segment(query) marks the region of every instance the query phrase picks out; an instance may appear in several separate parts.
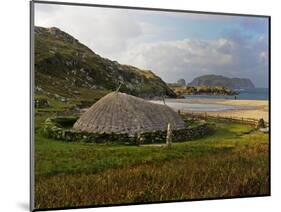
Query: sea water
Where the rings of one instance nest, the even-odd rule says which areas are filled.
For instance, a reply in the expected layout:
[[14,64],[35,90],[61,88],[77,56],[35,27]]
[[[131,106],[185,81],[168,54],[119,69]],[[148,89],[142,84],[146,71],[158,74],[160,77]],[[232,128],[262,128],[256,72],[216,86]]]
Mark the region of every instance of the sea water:
[[[165,101],[165,104],[175,110],[179,110],[189,112],[193,112],[191,111],[198,112],[202,111],[205,112],[214,112],[230,110],[239,110],[248,109],[252,109],[255,107],[249,106],[240,106],[217,104],[208,104],[210,103],[205,104],[191,103],[185,102],[181,102]],[[159,100],[154,100],[149,102],[160,104],[164,104],[164,102]]]
[[[240,93],[237,95],[236,94],[236,99],[247,100],[268,100],[269,98],[269,89],[267,88],[255,88],[251,89],[246,89],[236,90]],[[183,96],[187,99],[209,98],[207,99],[235,99],[235,96],[223,96],[205,95],[185,95]]]
[[[175,101],[177,100],[168,99],[165,101],[166,106],[167,105],[173,109],[178,110],[190,112],[194,111],[195,112],[214,112],[230,110],[238,110],[253,109],[256,107],[250,106],[226,105],[222,104],[203,103],[199,103],[179,102]],[[239,95],[236,95],[236,99],[245,100],[268,100],[269,95],[268,94],[268,89],[266,88],[255,88],[253,89],[247,89],[241,90],[239,91]],[[186,99],[235,99],[235,96],[224,96],[202,95],[184,95]],[[155,101],[151,101],[151,102],[159,104],[165,104],[163,103],[165,102],[159,100],[153,100]]]

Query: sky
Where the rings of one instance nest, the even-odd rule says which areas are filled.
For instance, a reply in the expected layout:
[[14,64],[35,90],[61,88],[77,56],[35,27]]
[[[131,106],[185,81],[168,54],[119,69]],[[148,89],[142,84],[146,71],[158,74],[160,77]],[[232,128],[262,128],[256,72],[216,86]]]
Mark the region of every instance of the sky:
[[196,77],[206,74],[215,74],[230,77],[249,78],[258,87],[268,87],[268,19],[261,17],[238,16],[172,12],[108,8],[62,5],[56,5],[35,3],[35,26],[57,27],[73,36],[101,56],[118,62],[122,64],[129,64],[145,70],[151,70],[167,82],[176,82],[180,77],[190,82]]

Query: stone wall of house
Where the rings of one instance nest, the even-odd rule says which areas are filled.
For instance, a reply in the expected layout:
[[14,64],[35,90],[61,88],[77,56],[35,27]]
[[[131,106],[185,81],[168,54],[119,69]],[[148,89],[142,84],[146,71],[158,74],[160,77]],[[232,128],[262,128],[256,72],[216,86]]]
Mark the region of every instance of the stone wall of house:
[[[188,127],[183,129],[175,130],[172,131],[172,142],[189,141],[198,138],[202,137],[212,132],[212,130],[211,126],[206,123],[202,123],[197,126],[192,127],[188,128]],[[157,143],[161,143],[166,142],[166,138],[167,132],[166,130],[164,131],[158,131],[146,132],[142,133],[137,136],[137,143],[142,144]]]
[[[167,131],[153,131],[141,133],[134,136],[130,136],[126,133],[91,133],[83,132],[75,130],[71,127],[77,119],[77,117],[56,117],[46,119],[44,127],[42,132],[44,136],[55,139],[59,140],[70,141],[80,141],[98,143],[115,142],[131,144],[140,144],[161,143],[165,143],[166,139]],[[202,137],[212,132],[212,128],[206,123],[201,123],[196,126],[178,130],[173,130],[172,134],[172,138],[173,142],[187,141]]]
[[104,133],[93,133],[83,132],[75,130],[72,128],[66,128],[73,125],[77,119],[77,116],[76,118],[72,117],[56,117],[54,118],[50,118],[46,119],[44,127],[42,132],[44,136],[51,138],[58,139],[56,140],[73,141],[81,141],[98,143],[111,142],[117,142],[126,143],[124,142],[130,143],[134,143],[134,138],[129,137],[127,133],[110,133],[112,134]]

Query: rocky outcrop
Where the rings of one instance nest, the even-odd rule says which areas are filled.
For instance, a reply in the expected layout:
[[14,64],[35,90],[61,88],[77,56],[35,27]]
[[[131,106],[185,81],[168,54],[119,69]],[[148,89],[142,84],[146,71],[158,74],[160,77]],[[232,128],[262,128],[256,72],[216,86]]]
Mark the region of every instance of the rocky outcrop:
[[192,82],[188,83],[188,86],[221,86],[232,89],[242,89],[253,88],[255,87],[253,83],[252,83],[250,79],[240,78],[229,78],[224,76],[218,75],[204,75],[194,79]]
[[43,99],[41,98],[39,99],[35,99],[34,102],[35,108],[41,108],[50,107],[49,101],[47,99]]
[[177,82],[178,85],[181,86],[186,86],[186,81],[183,79],[179,79]]
[[182,94],[191,95],[205,95],[222,96],[232,96],[240,94],[238,92],[231,89],[220,86],[174,86],[172,87],[171,87],[175,93],[179,96],[184,95]]

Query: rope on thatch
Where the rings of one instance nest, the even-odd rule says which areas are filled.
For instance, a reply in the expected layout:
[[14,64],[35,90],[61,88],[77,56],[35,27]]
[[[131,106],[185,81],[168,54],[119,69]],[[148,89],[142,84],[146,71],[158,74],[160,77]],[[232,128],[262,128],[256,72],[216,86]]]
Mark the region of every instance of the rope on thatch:
[[118,93],[122,85],[122,83],[119,83],[119,85],[115,92]]
[[163,96],[162,94],[162,98],[164,105],[166,105],[165,100],[164,94]]

